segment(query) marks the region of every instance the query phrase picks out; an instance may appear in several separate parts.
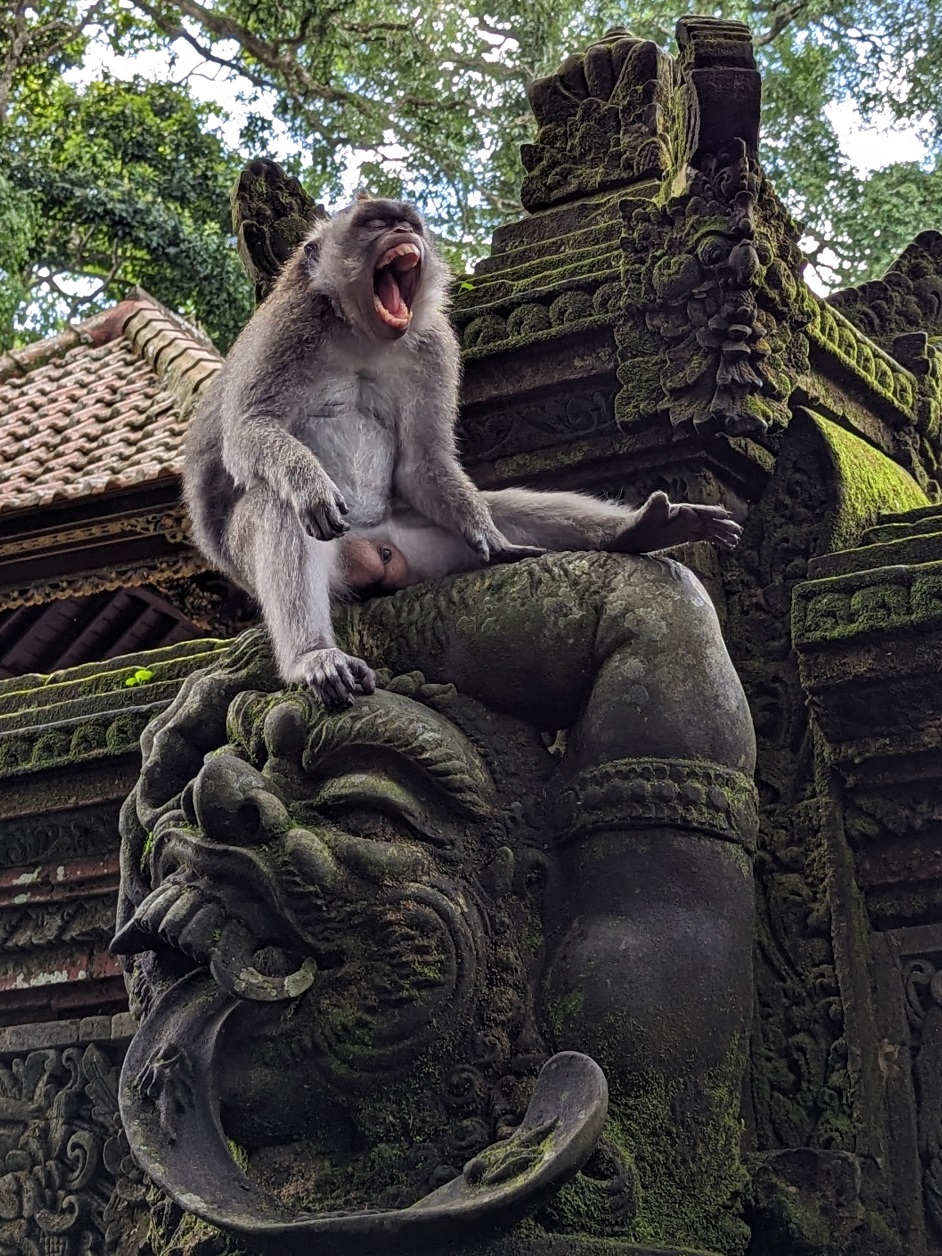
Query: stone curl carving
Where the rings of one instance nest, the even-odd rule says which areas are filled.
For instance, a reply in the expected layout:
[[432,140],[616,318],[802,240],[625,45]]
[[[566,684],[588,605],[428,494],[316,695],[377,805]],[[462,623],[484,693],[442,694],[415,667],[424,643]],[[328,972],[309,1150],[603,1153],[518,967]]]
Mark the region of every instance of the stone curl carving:
[[905,364],[906,344],[896,345],[901,338],[911,337],[919,331],[928,336],[938,336],[942,331],[942,233],[931,229],[920,233],[893,264],[883,278],[833,293],[827,303],[839,310],[858,328]]
[[[630,1240],[648,1233],[665,1198],[664,1239],[713,1245],[719,1232],[739,1234],[729,1204],[742,1179],[734,1139],[750,992],[751,884],[747,851],[754,826],[751,725],[710,604],[690,573],[666,560],[573,554],[450,580],[350,611],[344,645],[386,666],[380,691],[343,712],[326,712],[303,691],[279,689],[262,633],[246,633],[209,669],[188,678],[174,703],[144,731],[142,777],[123,811],[122,901],[115,947],[127,955],[131,994],[143,1022],[122,1071],[120,1106],[131,1146],[143,1167],[179,1204],[259,1250],[412,1253],[505,1230],[542,1209],[531,1229],[578,1252],[578,1232]],[[658,1192],[647,1199],[645,1150],[632,1146],[646,1089],[666,1102],[665,1125],[680,1113],[697,1150],[657,1159]],[[691,1157],[715,1156],[709,1174],[686,1178]],[[566,752],[547,749],[559,727],[569,728]],[[666,991],[684,1010],[665,1024]],[[563,1190],[565,1208],[544,1207]]]

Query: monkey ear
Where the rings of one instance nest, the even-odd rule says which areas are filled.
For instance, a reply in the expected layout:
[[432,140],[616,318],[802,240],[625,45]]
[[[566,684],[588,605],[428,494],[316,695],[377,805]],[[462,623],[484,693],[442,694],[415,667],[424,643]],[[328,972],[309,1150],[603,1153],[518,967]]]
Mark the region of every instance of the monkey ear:
[[313,263],[317,261],[319,257],[321,245],[320,236],[305,241],[303,246],[306,259],[309,263]]

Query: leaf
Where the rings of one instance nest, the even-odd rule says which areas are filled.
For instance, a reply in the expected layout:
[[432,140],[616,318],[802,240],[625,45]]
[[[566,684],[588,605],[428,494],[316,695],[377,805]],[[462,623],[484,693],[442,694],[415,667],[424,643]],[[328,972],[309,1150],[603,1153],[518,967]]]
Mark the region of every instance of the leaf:
[[153,678],[154,673],[150,669],[144,668],[139,668],[126,678],[124,683],[126,687],[144,684]]

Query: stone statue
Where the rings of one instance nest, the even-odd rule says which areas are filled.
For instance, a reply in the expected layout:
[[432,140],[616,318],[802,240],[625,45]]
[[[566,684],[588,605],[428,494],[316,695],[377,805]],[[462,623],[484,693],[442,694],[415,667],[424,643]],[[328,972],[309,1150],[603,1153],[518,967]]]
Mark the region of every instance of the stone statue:
[[142,737],[143,773],[122,814],[122,893],[116,949],[126,954],[133,1005],[142,1022],[121,1076],[121,1112],[134,1154],[153,1180],[181,1206],[258,1251],[353,1254],[434,1251],[514,1254],[616,1252],[680,1245],[727,1253],[743,1251],[747,1232],[737,1219],[739,1099],[751,1009],[753,785],[754,741],[749,715],[710,602],[690,571],[667,559],[587,554],[557,556],[453,578],[350,609],[340,626],[343,647],[383,666],[381,689],[340,714],[326,711],[303,690],[280,690],[262,633],[244,634],[208,670],[193,674]]

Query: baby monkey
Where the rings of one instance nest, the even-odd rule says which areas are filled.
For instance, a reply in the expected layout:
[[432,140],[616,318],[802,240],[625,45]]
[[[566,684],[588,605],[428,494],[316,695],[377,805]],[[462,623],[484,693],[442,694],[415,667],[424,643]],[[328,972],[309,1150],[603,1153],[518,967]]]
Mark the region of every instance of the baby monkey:
[[[663,492],[653,493],[641,507],[633,509],[574,492],[544,492],[514,488],[483,493],[497,527],[511,540],[553,551],[605,550],[626,553],[642,553],[692,541],[708,540],[724,548],[735,548],[743,530],[725,507],[672,503]],[[355,595],[386,594],[450,574],[481,568],[485,562],[458,537],[418,517],[400,513],[375,528],[350,533],[342,542],[344,582]]]
[[411,512],[460,540],[481,562],[514,561],[543,551],[508,540],[494,524],[486,502],[459,464],[454,433],[458,404],[459,349],[445,312],[448,275],[414,207],[397,201],[363,199],[318,226],[287,263],[274,288],[239,337],[190,425],[185,453],[184,488],[196,543],[207,557],[260,602],[282,680],[307,683],[327,704],[348,705],[357,690],[371,693],[376,683],[368,664],[337,649],[331,627],[330,596],[344,587],[341,548],[334,542],[350,530],[376,528],[398,512]]

